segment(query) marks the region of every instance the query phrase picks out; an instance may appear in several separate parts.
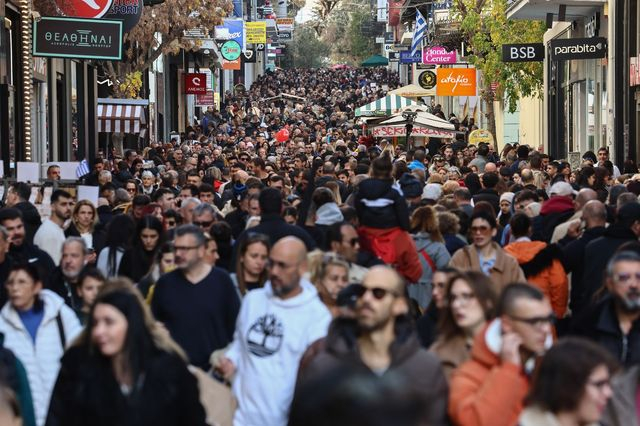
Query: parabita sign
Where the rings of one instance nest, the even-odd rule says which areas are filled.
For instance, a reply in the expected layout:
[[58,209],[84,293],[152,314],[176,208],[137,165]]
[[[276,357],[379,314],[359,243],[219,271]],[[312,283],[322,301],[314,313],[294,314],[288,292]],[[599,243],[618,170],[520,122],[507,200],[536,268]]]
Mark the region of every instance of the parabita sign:
[[114,21],[98,19],[65,18],[60,17],[43,17],[34,21],[33,38],[33,55],[50,57],[90,59],[117,60],[122,60],[122,44],[123,25],[122,21]]

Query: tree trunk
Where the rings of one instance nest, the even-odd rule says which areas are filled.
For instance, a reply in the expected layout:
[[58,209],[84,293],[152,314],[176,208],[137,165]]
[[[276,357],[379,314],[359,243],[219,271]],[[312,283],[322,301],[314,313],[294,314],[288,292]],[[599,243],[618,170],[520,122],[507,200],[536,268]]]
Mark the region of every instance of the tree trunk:
[[494,141],[494,148],[498,153],[498,144],[496,132],[496,126],[495,113],[494,102],[495,100],[493,96],[489,96],[485,99],[486,109],[485,116],[487,119],[487,130],[493,135]]
[[[113,133],[111,137],[112,142],[116,153],[122,156],[124,156],[123,142],[124,138],[124,134],[122,133]],[[105,150],[105,155],[108,155],[108,148],[106,152]]]

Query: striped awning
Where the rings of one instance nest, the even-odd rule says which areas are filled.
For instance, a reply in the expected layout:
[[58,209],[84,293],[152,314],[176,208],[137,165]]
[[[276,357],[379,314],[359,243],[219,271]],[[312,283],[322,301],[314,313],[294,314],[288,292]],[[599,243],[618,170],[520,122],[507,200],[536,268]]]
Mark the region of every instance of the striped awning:
[[410,105],[417,105],[417,102],[407,98],[396,95],[389,95],[383,98],[382,98],[356,109],[355,114],[356,117],[363,116],[387,116],[398,112]]
[[144,106],[139,105],[121,104],[114,103],[104,104],[99,103],[97,106],[98,132],[105,132],[139,134],[142,128],[141,125],[146,124]]

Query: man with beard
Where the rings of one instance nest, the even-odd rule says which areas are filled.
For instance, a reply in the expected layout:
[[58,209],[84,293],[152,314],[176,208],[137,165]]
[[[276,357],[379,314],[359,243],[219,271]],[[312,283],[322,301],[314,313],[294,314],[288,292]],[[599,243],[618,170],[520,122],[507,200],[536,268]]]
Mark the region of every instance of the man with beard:
[[233,344],[224,356],[219,357],[213,361],[214,366],[227,379],[233,379],[233,391],[239,403],[234,419],[234,426],[259,425],[286,426],[289,407],[292,400],[299,363],[304,352],[312,343],[326,335],[332,315],[321,301],[313,284],[303,277],[307,267],[305,244],[299,239],[291,236],[280,239],[273,247],[268,257],[269,278],[264,287],[248,292],[244,298],[238,318]]
[[355,373],[382,380],[392,378],[398,381],[400,389],[413,391],[420,398],[422,410],[419,424],[446,425],[447,384],[439,360],[420,346],[409,312],[409,303],[403,279],[395,270],[387,266],[374,266],[364,277],[361,284],[353,284],[349,289],[357,298],[355,305],[355,318],[339,318],[335,320],[327,337],[314,345],[305,355],[301,363],[297,390],[301,390],[319,378],[330,374],[340,368],[346,368]]
[[210,369],[209,356],[213,351],[223,348],[231,342],[236,319],[240,305],[235,288],[228,273],[203,261],[207,249],[205,236],[202,230],[194,225],[182,225],[176,229],[174,242],[176,270],[161,276],[156,285],[151,304],[151,308],[156,319],[164,324],[171,334],[172,338],[183,348],[189,357],[190,363],[206,371]]
[[626,367],[637,365],[640,361],[640,255],[631,251],[620,251],[609,260],[606,270],[606,295],[586,308],[574,321],[572,325],[572,333],[592,339],[607,349]]
[[60,264],[53,272],[49,287],[50,289],[63,298],[66,304],[75,311],[81,308],[82,302],[77,293],[78,278],[88,259],[89,253],[85,240],[80,237],[69,237],[63,242],[62,253]]
[[66,238],[64,232],[64,224],[71,216],[73,208],[73,197],[67,192],[63,190],[55,190],[51,196],[51,214],[50,218],[44,221],[38,229],[34,237],[33,243],[49,254],[57,266],[61,260],[61,248]]

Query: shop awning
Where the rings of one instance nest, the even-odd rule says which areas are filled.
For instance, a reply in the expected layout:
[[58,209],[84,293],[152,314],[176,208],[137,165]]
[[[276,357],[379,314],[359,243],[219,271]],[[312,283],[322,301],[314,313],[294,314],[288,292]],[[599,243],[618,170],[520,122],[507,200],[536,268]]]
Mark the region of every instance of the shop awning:
[[363,62],[361,64],[362,67],[368,67],[387,66],[388,64],[388,60],[386,57],[379,55],[373,55],[367,59]]
[[409,85],[398,88],[389,92],[388,95],[398,95],[404,97],[411,98],[415,98],[427,96],[435,96],[435,89],[425,89],[415,84],[409,84]]
[[[511,0],[506,12],[507,19],[545,20],[547,13],[558,13],[558,5],[555,6],[547,0]],[[608,1],[602,0],[566,0],[561,3],[566,6],[566,13],[565,17],[568,19],[589,16],[593,15],[595,9],[603,6]]]
[[356,109],[355,114],[356,117],[365,116],[387,116],[395,113],[410,105],[417,105],[417,103],[410,99],[396,95],[387,95],[386,97],[382,98]]
[[139,134],[146,124],[146,118],[144,108],[149,102],[145,100],[111,99],[98,99],[97,111],[98,129],[99,132],[106,132]]

